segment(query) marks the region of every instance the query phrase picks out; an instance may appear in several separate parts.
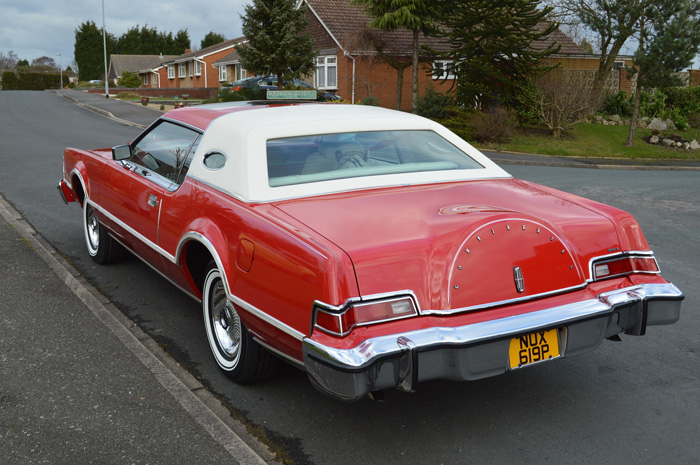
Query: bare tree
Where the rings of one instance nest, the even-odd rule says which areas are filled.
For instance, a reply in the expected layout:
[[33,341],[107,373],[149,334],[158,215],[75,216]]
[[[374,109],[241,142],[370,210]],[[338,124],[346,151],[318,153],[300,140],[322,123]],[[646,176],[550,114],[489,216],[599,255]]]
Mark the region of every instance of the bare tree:
[[551,131],[554,138],[559,138],[563,132],[571,129],[577,124],[586,120],[591,104],[597,105],[597,101],[591,102],[591,92],[592,88],[591,81],[588,77],[588,72],[582,71],[561,70],[557,69],[536,80],[529,99],[525,103],[530,106],[537,117]]
[[18,60],[18,56],[10,49],[7,56],[0,52],[0,69],[11,69],[15,68]]
[[566,23],[585,31],[584,34],[589,34],[600,54],[598,71],[593,82],[592,94],[597,101],[603,93],[608,79],[618,56],[629,39],[639,32],[639,21],[649,0],[545,0],[550,4],[554,6],[557,17]]
[[31,66],[40,66],[45,67],[56,68],[57,66],[55,61],[54,58],[46,56],[42,56],[40,57],[35,59],[31,61]]

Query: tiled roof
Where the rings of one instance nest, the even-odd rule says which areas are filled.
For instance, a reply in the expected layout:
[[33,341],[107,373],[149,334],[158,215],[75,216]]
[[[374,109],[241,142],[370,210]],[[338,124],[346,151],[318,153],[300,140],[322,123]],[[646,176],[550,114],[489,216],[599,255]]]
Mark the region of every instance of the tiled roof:
[[110,74],[115,73],[114,77],[121,76],[124,71],[137,72],[141,70],[153,68],[159,66],[163,62],[175,58],[175,56],[169,55],[164,56],[156,55],[126,55],[114,54],[110,56]]
[[[304,0],[330,32],[341,47],[351,53],[372,53],[377,48],[371,43],[381,45],[385,53],[393,55],[410,55],[412,50],[412,33],[404,28],[389,32],[367,27],[370,18],[363,10],[361,6],[351,4],[350,0]],[[543,40],[533,43],[533,49],[538,50],[547,48],[552,42],[557,41],[562,47],[558,54],[570,54],[579,55],[588,54],[561,30],[557,29]],[[419,38],[419,45],[428,45],[437,50],[449,50],[449,46],[446,41],[430,37],[425,37],[421,34]],[[542,29],[548,27],[549,23],[541,23],[538,27]]]
[[[384,52],[391,55],[410,55],[412,51],[412,32],[405,29],[400,29],[393,31],[381,31],[377,29],[367,27],[370,19],[359,5],[351,4],[350,0],[304,0],[339,43],[341,47],[351,53],[375,52],[377,45],[381,46]],[[438,39],[425,37],[421,34],[419,38],[419,45],[429,45],[434,48],[438,49],[442,48]]]
[[193,58],[211,54],[227,48],[231,47],[244,40],[244,38],[237,38],[235,39],[230,39],[220,43],[198,50],[193,52],[189,52],[179,56],[175,57],[166,63],[174,63],[186,61]]
[[[557,43],[562,47],[557,53],[561,55],[588,55],[590,54],[577,44],[567,35],[558,28],[550,34],[540,41],[533,41],[531,44],[533,49],[538,51],[543,50],[550,46],[553,43]],[[552,22],[544,21],[539,23],[537,27],[540,31],[549,27]]]
[[237,51],[234,49],[231,53],[213,63],[214,66],[225,64],[232,64],[239,61],[240,57]]

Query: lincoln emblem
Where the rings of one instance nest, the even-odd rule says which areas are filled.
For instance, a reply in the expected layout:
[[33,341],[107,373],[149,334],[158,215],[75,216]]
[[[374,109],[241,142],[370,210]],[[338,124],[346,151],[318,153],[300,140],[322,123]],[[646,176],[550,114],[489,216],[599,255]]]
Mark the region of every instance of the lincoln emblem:
[[514,281],[517,292],[520,293],[524,292],[525,287],[524,284],[524,280],[522,271],[520,267],[516,266],[515,266],[513,270]]

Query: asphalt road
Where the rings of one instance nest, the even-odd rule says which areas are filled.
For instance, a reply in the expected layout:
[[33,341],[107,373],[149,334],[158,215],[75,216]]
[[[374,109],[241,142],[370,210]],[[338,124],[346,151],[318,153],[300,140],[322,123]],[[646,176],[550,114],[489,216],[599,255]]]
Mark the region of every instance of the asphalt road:
[[227,403],[233,413],[254,425],[297,464],[416,463],[516,463],[619,464],[698,463],[700,431],[700,322],[697,311],[700,300],[700,206],[700,172],[597,170],[528,166],[505,166],[514,175],[620,207],[634,214],[641,224],[666,276],[686,293],[680,324],[651,328],[643,338],[624,337],[622,343],[605,342],[598,350],[587,354],[471,383],[437,381],[422,384],[414,395],[391,391],[383,404],[365,400],[351,404],[341,403],[315,392],[304,373],[288,366],[274,379],[258,385],[241,387],[219,374],[206,343],[199,305],[179,292],[133,256],[109,268],[94,266],[84,249],[79,208],[62,204],[54,187],[60,176],[62,151],[65,146],[92,148],[116,145],[133,139],[139,130],[91,113],[47,92],[1,92],[0,97],[0,191],[38,231],[116,305]]

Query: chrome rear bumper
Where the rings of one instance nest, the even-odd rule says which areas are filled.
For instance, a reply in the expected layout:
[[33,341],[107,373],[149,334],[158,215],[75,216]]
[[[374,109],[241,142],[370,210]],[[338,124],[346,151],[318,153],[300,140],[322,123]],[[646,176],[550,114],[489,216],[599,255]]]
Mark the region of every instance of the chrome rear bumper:
[[344,401],[356,401],[372,391],[395,387],[405,391],[414,391],[417,383],[432,379],[474,380],[504,373],[509,367],[509,346],[511,338],[546,329],[560,329],[560,354],[569,357],[595,349],[605,339],[619,334],[644,335],[647,326],[672,324],[679,320],[683,294],[673,283],[661,284],[644,284],[601,294],[597,298],[510,317],[459,327],[437,327],[368,339],[352,349],[339,349],[322,345],[310,338],[305,338],[303,344],[304,365],[314,386],[325,393]]

